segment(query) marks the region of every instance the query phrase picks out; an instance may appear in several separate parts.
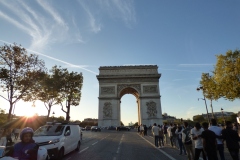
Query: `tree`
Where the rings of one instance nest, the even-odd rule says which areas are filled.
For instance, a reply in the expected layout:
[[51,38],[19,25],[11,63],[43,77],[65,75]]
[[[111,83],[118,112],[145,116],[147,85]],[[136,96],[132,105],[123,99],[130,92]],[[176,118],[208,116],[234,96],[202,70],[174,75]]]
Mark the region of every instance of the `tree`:
[[218,89],[217,95],[225,98],[232,101],[236,99],[236,98],[240,98],[240,51],[238,50],[236,50],[233,52],[230,50],[226,52],[226,55],[222,55],[222,54],[217,56],[217,62],[213,74],[214,72],[214,79],[216,82],[218,87],[217,91]]
[[202,73],[202,75],[200,83],[203,89],[203,93],[205,97],[206,98],[210,100],[211,104],[210,107],[211,105],[212,114],[212,118],[214,118],[212,102],[212,100],[218,100],[220,98],[217,82],[215,80],[214,76],[212,76],[208,73]]
[[0,125],[2,125],[7,122],[7,115],[5,114],[5,110],[4,110],[0,108]]
[[40,76],[45,70],[44,63],[43,61],[38,59],[38,56],[37,56],[33,54],[28,54],[25,48],[21,47],[16,44],[10,45],[6,45],[0,46],[0,86],[1,87],[3,92],[7,92],[7,96],[0,95],[2,98],[8,101],[10,105],[8,115],[8,120],[10,120],[13,108],[14,105],[21,99],[22,99],[30,94],[29,91],[28,93],[29,88],[33,87],[37,81],[38,81]]
[[58,70],[56,66],[53,66],[51,70],[49,72],[51,73],[44,73],[34,87],[30,88],[29,91],[29,92],[33,93],[29,96],[27,96],[23,99],[26,101],[34,101],[39,100],[43,102],[45,107],[47,110],[47,121],[49,118],[49,114],[50,116],[52,106],[55,105],[59,104],[61,100],[61,95],[60,93],[63,86],[62,82],[58,79],[61,79],[64,75],[58,72]]
[[[67,69],[55,66],[54,66],[52,70],[53,74],[53,78],[58,80],[55,83],[56,89],[55,87],[54,91],[57,91],[55,97],[57,101],[56,103],[61,105],[62,109],[62,111],[66,113],[66,121],[69,121],[70,119],[70,107],[73,106],[78,106],[80,101],[81,95],[81,91],[82,87],[83,79],[82,73],[72,72],[69,73]],[[64,110],[64,105],[66,108],[66,110]],[[65,102],[65,106],[64,104]]]
[[200,123],[205,121],[204,117],[202,115],[198,115],[193,117],[193,121],[198,122]]

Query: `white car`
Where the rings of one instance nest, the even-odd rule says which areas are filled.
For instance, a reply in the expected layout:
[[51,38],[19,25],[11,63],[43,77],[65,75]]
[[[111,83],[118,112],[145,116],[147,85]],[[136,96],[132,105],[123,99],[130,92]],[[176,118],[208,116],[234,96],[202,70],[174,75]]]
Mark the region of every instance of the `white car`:
[[68,124],[54,123],[56,124],[51,124],[45,125],[41,127],[34,132],[34,134],[33,138],[38,145],[43,147],[47,149],[49,157],[53,159],[61,160],[63,156],[74,150],[78,151],[80,150],[81,140],[81,136],[80,129],[79,125],[73,124]]

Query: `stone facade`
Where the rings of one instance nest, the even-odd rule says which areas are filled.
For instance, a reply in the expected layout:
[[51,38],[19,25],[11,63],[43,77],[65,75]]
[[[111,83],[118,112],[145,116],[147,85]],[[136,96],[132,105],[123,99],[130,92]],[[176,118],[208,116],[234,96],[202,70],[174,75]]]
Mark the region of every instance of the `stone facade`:
[[126,94],[132,94],[136,97],[137,101],[138,109],[138,123],[140,124],[153,125],[153,123],[162,124],[162,116],[160,96],[159,85],[159,79],[162,75],[158,73],[158,67],[155,65],[148,65],[144,66],[105,66],[99,68],[99,75],[96,76],[99,82],[99,102],[98,125],[104,127],[111,126],[119,126],[121,121],[120,112],[121,97]]

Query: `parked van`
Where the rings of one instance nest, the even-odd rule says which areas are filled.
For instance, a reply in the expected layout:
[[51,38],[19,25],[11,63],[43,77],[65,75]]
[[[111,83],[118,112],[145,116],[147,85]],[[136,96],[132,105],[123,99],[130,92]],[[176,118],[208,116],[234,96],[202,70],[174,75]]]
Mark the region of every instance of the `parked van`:
[[47,149],[49,157],[53,159],[61,160],[63,156],[74,150],[78,151],[80,150],[81,140],[81,136],[80,129],[79,125],[73,124],[67,124],[56,123],[52,124],[48,124],[41,127],[34,132],[34,134],[33,138],[38,145],[42,146]]

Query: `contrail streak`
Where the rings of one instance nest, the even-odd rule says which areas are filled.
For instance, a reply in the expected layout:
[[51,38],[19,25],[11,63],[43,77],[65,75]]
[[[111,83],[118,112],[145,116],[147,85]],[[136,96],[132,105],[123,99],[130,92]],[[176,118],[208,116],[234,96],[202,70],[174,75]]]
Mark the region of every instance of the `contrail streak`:
[[[48,58],[68,65],[71,67],[79,68],[94,74],[96,75],[99,74],[95,72],[85,68],[79,65],[72,64],[70,63],[56,58],[43,54],[39,52],[28,49],[25,50],[27,50],[34,53]],[[2,40],[0,40],[1,42],[13,45],[12,43]]]

